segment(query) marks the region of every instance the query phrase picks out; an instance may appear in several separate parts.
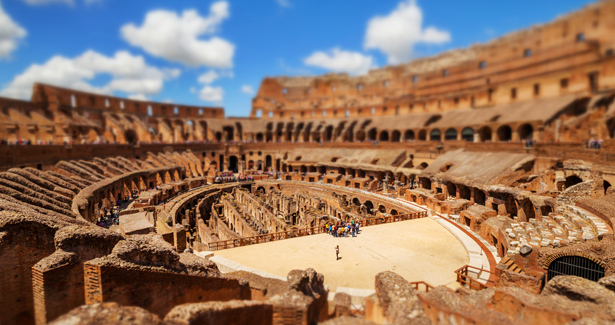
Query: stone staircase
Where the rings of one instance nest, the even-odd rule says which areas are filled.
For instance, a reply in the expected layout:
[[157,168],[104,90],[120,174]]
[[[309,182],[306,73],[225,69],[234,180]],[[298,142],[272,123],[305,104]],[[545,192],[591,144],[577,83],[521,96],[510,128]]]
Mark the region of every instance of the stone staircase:
[[549,246],[554,247],[565,246],[569,244],[592,240],[602,235],[613,232],[608,225],[600,218],[589,212],[581,208],[571,205],[567,205],[557,210],[557,213],[542,217],[542,220],[533,219],[527,222],[514,222],[504,230],[509,238],[509,251],[512,253],[519,253],[521,247],[527,245],[538,247],[545,247]]

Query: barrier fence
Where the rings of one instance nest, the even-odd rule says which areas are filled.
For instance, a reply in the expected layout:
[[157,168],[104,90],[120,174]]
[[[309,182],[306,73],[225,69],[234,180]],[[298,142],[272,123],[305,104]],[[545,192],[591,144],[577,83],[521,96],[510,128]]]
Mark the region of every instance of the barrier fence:
[[[428,283],[424,281],[416,281],[414,282],[410,282],[410,283],[413,287],[415,290],[420,291],[428,292],[434,288],[433,286]],[[420,284],[424,286],[424,290],[421,290]]]
[[[300,237],[317,234],[326,233],[325,226],[317,226],[308,228],[290,230],[274,233],[241,238],[207,243],[209,250],[213,251],[239,247],[262,243],[270,242],[280,240]],[[427,217],[427,211],[422,211],[413,213],[405,214],[376,217],[360,220],[362,227],[416,219]]]
[[468,265],[465,265],[455,271],[457,275],[457,280],[462,286],[466,286],[471,289],[476,290],[480,290],[484,289],[488,287],[493,287],[494,285],[493,280],[487,280],[487,283],[483,284],[476,279],[468,275],[470,269],[474,269],[478,271],[477,278],[484,272],[491,274],[493,274],[493,272],[479,268]]

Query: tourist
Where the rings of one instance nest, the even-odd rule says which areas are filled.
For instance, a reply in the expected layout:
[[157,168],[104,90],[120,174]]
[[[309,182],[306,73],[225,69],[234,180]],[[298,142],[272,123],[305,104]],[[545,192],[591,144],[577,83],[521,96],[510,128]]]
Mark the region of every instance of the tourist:
[[336,261],[339,260],[339,245],[337,245],[335,249],[336,251]]

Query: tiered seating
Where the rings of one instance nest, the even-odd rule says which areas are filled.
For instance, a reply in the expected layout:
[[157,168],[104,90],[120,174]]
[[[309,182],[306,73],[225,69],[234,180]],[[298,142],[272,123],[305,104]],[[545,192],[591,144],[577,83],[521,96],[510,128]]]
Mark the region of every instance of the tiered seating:
[[548,216],[543,216],[541,220],[532,219],[528,222],[514,222],[504,230],[509,237],[510,252],[514,253],[518,253],[521,246],[525,245],[546,247],[547,246],[564,246],[573,243],[595,239],[600,235],[606,234],[612,231],[606,223],[600,218],[585,210],[575,206],[568,205],[558,211],[558,214],[551,214]]

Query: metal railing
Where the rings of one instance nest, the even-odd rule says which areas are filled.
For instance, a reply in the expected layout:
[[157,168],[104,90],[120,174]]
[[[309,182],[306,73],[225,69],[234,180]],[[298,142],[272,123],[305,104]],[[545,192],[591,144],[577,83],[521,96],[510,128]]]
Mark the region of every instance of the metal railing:
[[[268,234],[254,236],[208,243],[209,250],[213,251],[238,247],[281,240],[306,236],[324,233],[326,232],[325,226],[317,226],[308,228],[290,230]],[[428,216],[426,211],[412,213],[371,218],[360,220],[362,227],[416,219],[422,218]]]
[[471,289],[476,290],[481,290],[490,287],[494,287],[494,282],[491,280],[486,280],[486,283],[483,283],[472,277],[468,275],[470,269],[478,270],[477,278],[481,277],[482,271],[490,274],[494,274],[493,272],[480,268],[474,267],[469,265],[465,265],[455,271],[457,275],[457,280],[462,286],[466,286]]

